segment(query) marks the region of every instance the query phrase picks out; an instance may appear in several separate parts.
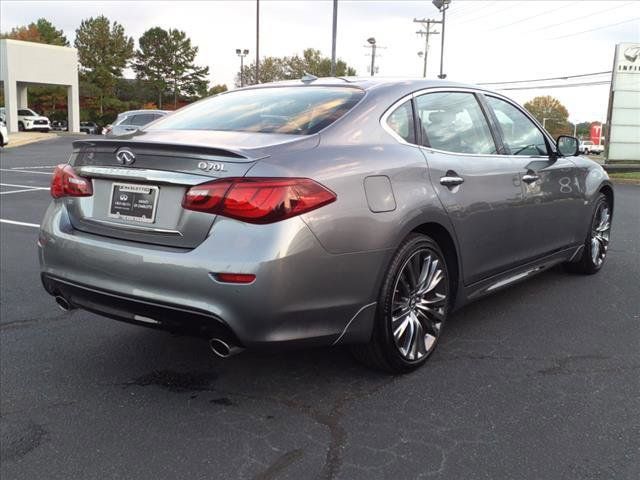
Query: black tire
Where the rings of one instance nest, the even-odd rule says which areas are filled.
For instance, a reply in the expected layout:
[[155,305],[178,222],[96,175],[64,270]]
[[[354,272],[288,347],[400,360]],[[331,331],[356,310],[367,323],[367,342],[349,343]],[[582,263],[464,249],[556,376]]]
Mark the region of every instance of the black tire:
[[24,124],[21,122],[19,122],[18,125],[18,130],[20,131],[24,131],[25,129]]
[[[407,373],[423,365],[434,350],[445,323],[449,308],[450,282],[445,258],[439,246],[429,236],[418,234],[411,234],[401,244],[391,261],[383,282],[379,295],[373,332],[369,343],[352,346],[352,353],[357,360],[370,367],[392,373]],[[419,331],[427,334],[421,339],[425,344],[429,336],[431,342],[424,353],[419,353],[416,349],[415,356],[422,354],[419,358],[409,359],[402,353],[400,347],[396,343],[392,329],[392,306],[394,299],[394,292],[398,291],[400,276],[408,263],[418,255],[431,255],[439,261],[434,268],[439,268],[443,274],[442,280],[437,283],[437,289],[444,292],[444,298],[438,312],[438,320],[432,319],[426,321],[431,322],[431,326],[438,324],[437,332],[426,327],[424,331],[419,329],[414,338],[420,338]],[[419,322],[423,323],[424,318]]]
[[[577,261],[565,264],[566,270],[570,272],[589,275],[597,273],[602,267],[605,261],[610,235],[612,212],[611,206],[609,200],[606,195],[600,193],[594,205],[594,210],[591,218],[590,227],[586,237],[581,256]],[[593,240],[595,232],[600,226],[602,220],[601,215],[605,208],[608,213],[608,228],[604,233],[606,240],[606,244],[601,240],[596,240],[598,247],[604,249],[599,251],[601,255],[594,252],[596,245]]]

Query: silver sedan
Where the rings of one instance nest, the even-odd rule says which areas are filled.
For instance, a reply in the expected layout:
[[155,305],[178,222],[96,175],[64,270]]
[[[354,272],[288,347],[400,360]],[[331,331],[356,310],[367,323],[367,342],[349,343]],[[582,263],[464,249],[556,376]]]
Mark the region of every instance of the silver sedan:
[[76,141],[68,164],[58,166],[52,182],[52,202],[41,225],[39,252],[44,286],[63,309],[81,308],[126,322],[206,337],[215,353],[224,357],[248,348],[349,344],[358,360],[387,371],[407,372],[423,364],[434,350],[450,313],[471,301],[525,279],[554,265],[565,264],[568,271],[593,274],[603,266],[609,241],[615,194],[603,168],[580,155],[576,138],[563,136],[554,141],[529,113],[507,97],[480,88],[443,81],[306,78],[300,81],[263,85],[232,91],[195,103],[124,137]]

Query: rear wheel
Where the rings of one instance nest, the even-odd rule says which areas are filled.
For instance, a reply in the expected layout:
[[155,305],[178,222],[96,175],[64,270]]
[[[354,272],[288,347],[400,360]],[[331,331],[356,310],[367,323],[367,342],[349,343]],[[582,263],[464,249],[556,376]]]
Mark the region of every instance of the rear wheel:
[[374,330],[370,342],[364,345],[357,345],[352,348],[355,357],[367,365],[376,368],[395,373],[408,372],[424,364],[435,348],[447,317],[449,301],[449,279],[446,262],[438,245],[428,236],[413,233],[401,245],[392,260],[382,286],[378,301]]
[[608,249],[610,240],[611,222],[611,207],[610,202],[606,195],[600,194],[596,202],[589,232],[585,241],[582,256],[577,262],[567,264],[567,269],[572,272],[586,274],[593,274],[599,271],[604,263]]

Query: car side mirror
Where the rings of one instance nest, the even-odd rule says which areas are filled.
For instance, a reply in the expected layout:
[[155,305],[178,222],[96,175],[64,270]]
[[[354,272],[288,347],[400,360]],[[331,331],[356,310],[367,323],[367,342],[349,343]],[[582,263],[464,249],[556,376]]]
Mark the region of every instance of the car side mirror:
[[557,149],[559,156],[565,157],[572,156],[577,156],[579,152],[579,142],[577,138],[570,136],[564,135],[560,135],[556,140]]

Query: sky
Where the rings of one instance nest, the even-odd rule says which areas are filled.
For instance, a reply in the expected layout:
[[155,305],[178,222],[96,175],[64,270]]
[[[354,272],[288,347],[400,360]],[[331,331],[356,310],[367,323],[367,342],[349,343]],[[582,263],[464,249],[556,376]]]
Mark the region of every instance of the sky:
[[[611,71],[615,45],[624,42],[640,42],[640,1],[538,0],[510,1],[452,0],[446,16],[444,70],[448,79],[472,84],[559,77]],[[235,48],[248,48],[251,61],[255,60],[256,28],[256,0],[214,1],[57,1],[1,0],[0,5],[0,30],[4,32],[44,17],[64,31],[71,44],[81,20],[102,14],[122,24],[127,34],[137,40],[145,30],[156,26],[184,30],[199,49],[197,63],[210,66],[211,84],[225,83],[231,88],[240,64]],[[359,75],[366,75],[370,59],[365,39],[374,36],[380,46],[376,60],[380,76],[421,77],[422,61],[417,52],[424,50],[424,38],[416,35],[419,25],[413,22],[414,17],[440,19],[440,12],[428,1],[377,0],[338,0],[337,56],[356,68]],[[330,57],[333,1],[329,0],[260,0],[260,57],[301,54],[305,48],[313,47]],[[573,122],[605,120],[609,93],[609,85],[589,85],[580,87],[499,91],[521,103],[539,95],[552,94],[567,107]],[[435,79],[439,71],[441,34],[431,37],[426,77]],[[610,78],[606,73],[598,76],[537,83],[543,85],[604,81]],[[531,86],[526,84],[493,85],[489,88]],[[133,76],[130,70],[124,76]]]

